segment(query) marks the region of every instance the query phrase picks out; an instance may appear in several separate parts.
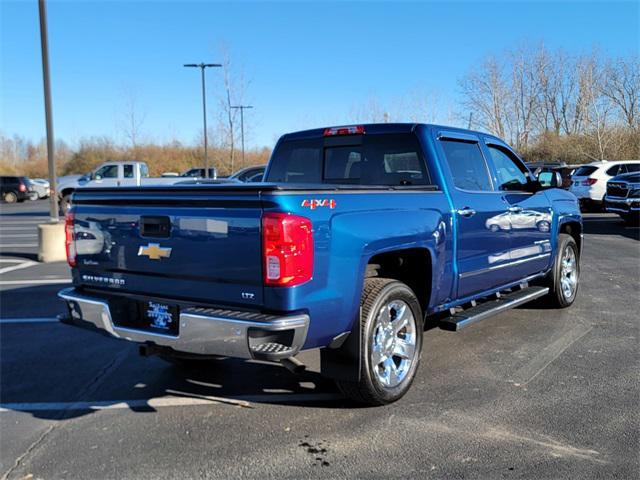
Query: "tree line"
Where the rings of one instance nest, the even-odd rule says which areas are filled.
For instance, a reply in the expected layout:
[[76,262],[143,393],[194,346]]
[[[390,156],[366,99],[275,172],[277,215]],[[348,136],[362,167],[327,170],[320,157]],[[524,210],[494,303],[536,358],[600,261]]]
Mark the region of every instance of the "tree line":
[[553,51],[541,46],[534,49],[522,47],[508,50],[499,56],[489,56],[476,68],[468,72],[459,82],[462,95],[462,106],[469,116],[469,123],[474,127],[491,132],[509,142],[529,160],[559,160],[571,163],[583,163],[596,160],[640,158],[640,63],[637,56],[621,57],[607,57],[596,51],[583,55],[571,55],[559,49]]
[[[640,159],[640,63],[637,56],[613,57],[594,51],[588,54],[572,55],[560,49],[552,50],[539,46],[534,48],[518,47],[485,58],[458,81],[460,100],[456,112],[451,109],[443,113],[442,103],[437,96],[408,91],[385,108],[375,97],[355,108],[344,117],[356,121],[390,121],[441,122],[457,126],[468,127],[493,133],[511,144],[529,161],[562,161],[573,164],[605,159]],[[122,141],[106,137],[86,138],[71,146],[61,140],[56,141],[56,160],[59,174],[85,173],[104,161],[134,159],[148,162],[152,175],[183,171],[203,164],[202,133],[193,145],[176,141],[160,142],[148,140],[143,133],[145,113],[140,111],[134,95],[123,95],[125,102],[121,124]],[[266,163],[270,154],[269,147],[248,150],[243,164],[238,151],[239,129],[237,114],[231,105],[246,102],[249,85],[241,69],[233,68],[228,48],[222,46],[223,69],[215,91],[219,91],[217,114],[208,135],[210,142],[209,157],[223,176],[244,166]],[[9,136],[0,132],[0,174],[24,174],[35,177],[46,175],[46,146],[44,140],[37,143],[17,135]],[[246,118],[245,135],[251,135],[252,120]]]

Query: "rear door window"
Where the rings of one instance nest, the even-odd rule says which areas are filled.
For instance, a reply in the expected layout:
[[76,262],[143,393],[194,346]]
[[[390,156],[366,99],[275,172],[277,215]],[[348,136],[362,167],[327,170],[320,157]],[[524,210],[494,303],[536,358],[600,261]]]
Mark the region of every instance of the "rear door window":
[[614,176],[621,174],[626,173],[626,169],[623,163],[619,165],[615,165],[611,167],[606,171],[607,175]]
[[134,176],[134,168],[132,164],[125,164],[123,167],[123,174],[124,178],[133,178]]
[[445,153],[445,157],[450,168],[454,183],[457,188],[465,190],[478,191],[492,191],[493,189],[487,165],[478,144],[474,142],[467,142],[451,140],[442,140],[441,143]]
[[640,171],[640,164],[626,164],[627,172],[631,173],[638,172]]

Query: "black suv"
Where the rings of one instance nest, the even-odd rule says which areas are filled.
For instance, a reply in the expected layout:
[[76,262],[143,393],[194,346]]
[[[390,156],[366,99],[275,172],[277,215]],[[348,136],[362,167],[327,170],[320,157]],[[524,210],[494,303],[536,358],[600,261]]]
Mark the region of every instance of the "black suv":
[[0,176],[0,196],[4,202],[11,203],[22,202],[30,198],[30,182],[26,177],[20,176]]

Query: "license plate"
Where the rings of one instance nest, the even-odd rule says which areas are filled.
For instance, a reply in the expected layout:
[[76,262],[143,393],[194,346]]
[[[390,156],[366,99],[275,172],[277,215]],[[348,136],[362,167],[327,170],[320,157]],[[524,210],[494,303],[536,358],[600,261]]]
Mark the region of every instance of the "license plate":
[[173,335],[177,335],[179,331],[179,311],[178,306],[152,301],[148,301],[140,303],[141,317],[142,321],[145,327],[155,332]]

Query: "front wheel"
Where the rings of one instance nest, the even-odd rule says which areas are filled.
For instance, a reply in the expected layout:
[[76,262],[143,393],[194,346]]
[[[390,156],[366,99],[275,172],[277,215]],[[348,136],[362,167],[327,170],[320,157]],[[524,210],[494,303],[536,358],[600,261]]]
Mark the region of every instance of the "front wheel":
[[560,234],[558,240],[558,248],[553,267],[548,276],[547,281],[550,291],[547,298],[550,305],[561,308],[565,308],[571,305],[575,300],[578,288],[580,272],[579,255],[578,247],[573,237],[567,234]]
[[413,291],[404,283],[391,279],[373,278],[366,279],[361,300],[360,330],[362,335],[360,353],[360,380],[356,382],[337,381],[337,385],[345,396],[357,402],[372,405],[384,405],[400,399],[409,389],[415,376],[420,359],[422,344],[423,323],[421,307]]

